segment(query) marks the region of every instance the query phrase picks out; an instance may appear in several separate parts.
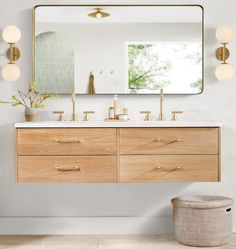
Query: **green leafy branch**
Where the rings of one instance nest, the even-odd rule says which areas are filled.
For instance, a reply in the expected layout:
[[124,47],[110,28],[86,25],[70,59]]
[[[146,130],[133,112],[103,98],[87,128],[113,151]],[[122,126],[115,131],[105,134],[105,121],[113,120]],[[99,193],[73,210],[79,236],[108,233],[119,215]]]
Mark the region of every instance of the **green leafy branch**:
[[168,74],[167,74],[170,70],[172,66],[170,62],[166,61],[160,61],[158,53],[154,49],[153,44],[130,44],[128,48],[128,52],[129,66],[128,71],[129,89],[132,89],[132,91],[145,90],[151,90],[151,91],[159,89],[164,86],[170,83],[169,81]]

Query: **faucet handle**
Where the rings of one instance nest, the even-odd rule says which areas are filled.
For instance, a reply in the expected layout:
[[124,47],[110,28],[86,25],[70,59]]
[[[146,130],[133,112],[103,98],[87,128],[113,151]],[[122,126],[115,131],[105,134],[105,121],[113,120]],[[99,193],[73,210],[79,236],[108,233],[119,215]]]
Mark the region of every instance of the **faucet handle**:
[[90,114],[95,114],[95,111],[84,111],[84,116],[83,121],[89,121],[88,116]]
[[150,113],[151,115],[151,111],[140,111],[140,114],[145,114],[144,121],[150,121],[151,120]]
[[177,114],[181,114],[184,112],[182,111],[172,111],[172,116],[171,121],[176,121],[176,116]]
[[56,121],[64,121],[64,116],[63,118],[64,111],[53,111],[53,114],[58,114],[59,116],[58,115],[58,120]]

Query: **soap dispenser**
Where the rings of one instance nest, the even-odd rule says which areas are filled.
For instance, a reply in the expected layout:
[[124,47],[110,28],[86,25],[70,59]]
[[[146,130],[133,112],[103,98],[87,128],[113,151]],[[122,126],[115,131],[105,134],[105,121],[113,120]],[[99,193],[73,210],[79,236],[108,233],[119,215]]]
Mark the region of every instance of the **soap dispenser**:
[[118,97],[117,95],[114,95],[113,104],[115,115],[115,119],[118,119],[119,118],[120,108]]

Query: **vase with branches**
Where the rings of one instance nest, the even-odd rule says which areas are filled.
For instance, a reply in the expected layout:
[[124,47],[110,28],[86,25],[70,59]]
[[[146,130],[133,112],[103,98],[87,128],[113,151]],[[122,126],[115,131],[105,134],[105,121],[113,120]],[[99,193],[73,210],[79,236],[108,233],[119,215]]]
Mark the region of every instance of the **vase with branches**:
[[0,104],[9,104],[13,106],[13,107],[18,106],[24,106],[25,108],[25,117],[26,121],[35,121],[37,118],[38,114],[37,110],[40,109],[44,108],[44,102],[48,99],[56,96],[46,93],[48,92],[40,93],[36,90],[36,86],[35,82],[30,82],[28,88],[29,89],[25,92],[20,91],[22,90],[17,89],[17,94],[12,96],[11,101],[0,101]]

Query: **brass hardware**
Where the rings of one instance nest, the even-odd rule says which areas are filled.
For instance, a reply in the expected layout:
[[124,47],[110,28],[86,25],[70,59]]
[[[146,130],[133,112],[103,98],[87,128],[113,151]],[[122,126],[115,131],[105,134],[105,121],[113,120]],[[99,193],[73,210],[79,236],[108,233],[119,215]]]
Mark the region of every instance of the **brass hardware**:
[[144,121],[150,121],[151,119],[150,114],[152,113],[149,111],[140,111],[140,114],[145,114]]
[[158,138],[154,140],[154,142],[169,143],[179,142],[183,140],[181,138],[171,139],[164,139]]
[[89,114],[93,114],[96,112],[92,111],[84,111],[84,116],[83,121],[86,121],[84,122],[89,121],[88,116]]
[[75,104],[76,106],[76,97],[75,93],[72,93],[72,121],[77,121],[78,119],[77,118]]
[[87,15],[90,17],[97,18],[98,19],[110,16],[110,14],[102,11],[102,8],[95,8],[95,12],[93,12]]
[[227,63],[227,59],[229,58],[230,54],[229,50],[226,47],[227,43],[222,43],[223,47],[218,48],[216,51],[216,57],[220,62],[221,60],[221,64],[217,66],[215,71],[215,75],[217,79],[222,81],[223,80],[228,80],[232,79],[233,75],[234,75],[234,71],[232,66]]
[[53,111],[53,114],[59,114],[58,120],[56,121],[64,121],[64,116],[63,118],[64,111]]
[[62,140],[60,139],[55,138],[55,141],[58,143],[80,143],[80,140],[78,138],[68,139],[63,140],[62,138]]
[[160,111],[158,120],[161,121],[165,120],[164,119],[163,107],[164,95],[163,89],[161,89],[160,92]]
[[177,114],[181,114],[184,112],[182,111],[172,111],[172,116],[171,121],[176,121],[176,116]]
[[61,166],[62,167],[55,165],[55,169],[59,171],[81,171],[80,167],[76,166],[72,167],[73,168],[68,168]]
[[226,60],[229,58],[230,54],[229,50],[226,48],[226,44],[223,44],[223,47],[221,47],[217,48],[216,53],[216,58],[220,61],[224,63],[226,63]]
[[182,166],[178,166],[173,168],[172,169],[159,166],[157,167],[156,167],[152,170],[155,171],[159,171],[170,172],[179,170],[183,170],[183,167]]
[[20,51],[16,46],[15,48],[14,44],[10,44],[10,47],[7,51],[7,58],[9,59],[10,63],[11,64],[15,63],[20,57]]

